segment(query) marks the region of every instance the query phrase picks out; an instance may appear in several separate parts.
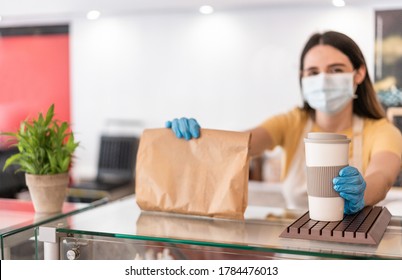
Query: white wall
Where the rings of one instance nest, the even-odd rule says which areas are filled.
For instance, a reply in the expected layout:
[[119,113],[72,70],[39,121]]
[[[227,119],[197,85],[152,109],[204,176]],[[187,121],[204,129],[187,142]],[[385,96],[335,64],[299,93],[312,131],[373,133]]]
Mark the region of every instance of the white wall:
[[238,11],[212,14],[208,16],[189,13],[135,15],[112,18],[104,18],[97,21],[76,20],[71,23],[71,60],[73,127],[82,146],[78,149],[74,170],[75,176],[95,176],[100,134],[105,130],[107,118],[139,120],[144,124],[132,130],[139,134],[143,128],[164,126],[165,121],[175,117],[188,116],[196,117],[202,127],[235,130],[242,130],[257,125],[268,117],[301,104],[298,79],[299,56],[306,40],[313,32],[331,29],[346,33],[360,45],[366,57],[370,73],[373,78],[374,44],[374,11],[371,7],[314,9],[297,7]]

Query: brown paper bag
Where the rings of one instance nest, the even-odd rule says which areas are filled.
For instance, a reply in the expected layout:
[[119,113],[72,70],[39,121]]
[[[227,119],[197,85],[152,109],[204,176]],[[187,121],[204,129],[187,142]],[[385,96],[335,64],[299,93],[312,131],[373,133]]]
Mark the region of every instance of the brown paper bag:
[[234,219],[243,219],[245,210],[247,206],[248,182],[249,163],[248,156],[250,133],[202,129],[200,138],[187,141],[183,139],[178,139],[170,129],[147,129],[141,136],[136,165],[136,200],[141,210],[160,211]]

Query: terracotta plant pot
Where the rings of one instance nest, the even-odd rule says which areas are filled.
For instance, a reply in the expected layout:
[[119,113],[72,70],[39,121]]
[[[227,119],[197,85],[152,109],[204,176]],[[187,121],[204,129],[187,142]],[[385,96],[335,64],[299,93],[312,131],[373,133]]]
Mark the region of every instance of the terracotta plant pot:
[[67,190],[69,183],[69,173],[60,173],[62,174],[48,175],[37,175],[27,174],[25,175],[26,181],[34,208],[35,212],[42,213],[54,213],[61,212],[63,204],[65,200],[67,194]]

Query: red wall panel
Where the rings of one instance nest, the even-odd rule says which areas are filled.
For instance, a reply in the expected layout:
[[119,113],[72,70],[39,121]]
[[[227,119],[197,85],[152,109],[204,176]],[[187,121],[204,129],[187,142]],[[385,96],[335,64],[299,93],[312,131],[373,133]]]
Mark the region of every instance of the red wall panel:
[[53,103],[55,104],[56,119],[70,121],[70,89],[69,66],[69,39],[68,34],[58,34],[56,35],[33,35],[0,37],[0,131],[13,131],[18,128],[20,121],[28,117],[36,117],[39,111],[45,113],[48,107]]

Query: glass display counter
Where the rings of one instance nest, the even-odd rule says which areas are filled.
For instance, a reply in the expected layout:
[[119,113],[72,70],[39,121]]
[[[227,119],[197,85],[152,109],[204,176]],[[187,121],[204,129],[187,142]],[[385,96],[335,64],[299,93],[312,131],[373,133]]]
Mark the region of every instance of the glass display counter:
[[383,237],[378,245],[367,245],[296,239],[281,238],[280,235],[286,227],[298,218],[303,212],[292,211],[281,208],[251,205],[247,208],[244,221],[216,219],[167,213],[140,211],[133,195],[112,202],[92,210],[77,214],[70,217],[53,228],[45,227],[40,228],[43,232],[50,231],[51,235],[45,234],[38,238],[48,244],[55,244],[57,253],[52,256],[61,259],[122,259],[126,260],[135,259],[287,259],[402,259],[402,216],[393,216],[385,232]]
[[100,205],[106,203],[107,200],[100,200],[90,204],[86,203],[69,203],[65,202],[63,206],[62,212],[51,214],[43,214],[35,213],[32,202],[23,200],[13,199],[0,199],[0,230],[1,258],[2,260],[9,259],[40,259],[44,257],[39,247],[42,244],[37,243],[35,232],[39,226],[47,224],[57,220],[61,220],[66,218],[71,215],[82,212]]

